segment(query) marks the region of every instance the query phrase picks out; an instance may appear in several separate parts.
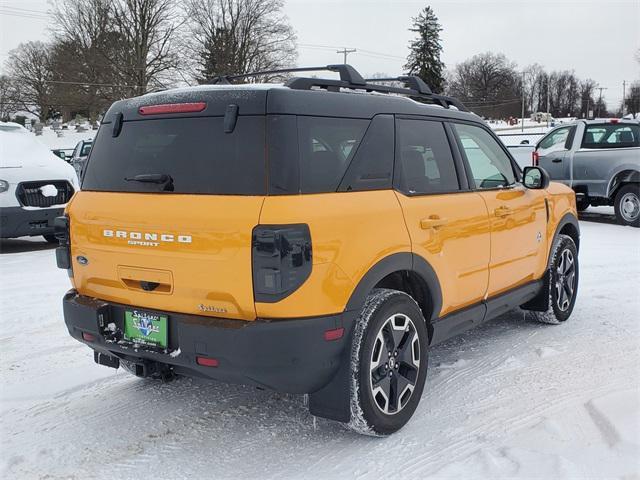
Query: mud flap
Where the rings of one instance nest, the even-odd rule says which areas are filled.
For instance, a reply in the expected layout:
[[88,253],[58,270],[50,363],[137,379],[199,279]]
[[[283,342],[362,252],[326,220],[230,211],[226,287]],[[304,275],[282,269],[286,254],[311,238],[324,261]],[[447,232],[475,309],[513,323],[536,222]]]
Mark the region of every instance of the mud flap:
[[540,291],[534,298],[519,307],[525,310],[533,311],[544,312],[548,311],[549,307],[551,273],[551,269],[547,269],[543,278],[543,283],[542,287]]
[[351,378],[351,347],[352,343],[353,329],[349,328],[349,334],[342,353],[340,367],[331,381],[321,389],[309,395],[309,410],[312,415],[337,421],[346,423],[351,420],[350,400]]

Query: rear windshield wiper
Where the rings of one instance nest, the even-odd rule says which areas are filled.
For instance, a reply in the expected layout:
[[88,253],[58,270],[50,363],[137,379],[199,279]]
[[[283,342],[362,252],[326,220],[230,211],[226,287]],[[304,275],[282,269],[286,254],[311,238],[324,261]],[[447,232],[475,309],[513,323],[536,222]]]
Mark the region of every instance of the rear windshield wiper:
[[163,190],[168,191],[173,191],[173,181],[172,177],[166,174],[139,174],[132,177],[125,177],[125,181],[133,181],[145,183],[153,183],[157,184],[164,185]]

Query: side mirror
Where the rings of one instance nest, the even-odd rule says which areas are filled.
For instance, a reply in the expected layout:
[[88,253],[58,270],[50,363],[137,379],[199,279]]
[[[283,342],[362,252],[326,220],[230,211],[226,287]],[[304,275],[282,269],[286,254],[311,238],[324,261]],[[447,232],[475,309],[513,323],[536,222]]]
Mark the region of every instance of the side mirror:
[[523,183],[526,188],[533,189],[544,189],[548,187],[550,182],[550,178],[546,170],[540,167],[534,166],[526,166],[523,171]]

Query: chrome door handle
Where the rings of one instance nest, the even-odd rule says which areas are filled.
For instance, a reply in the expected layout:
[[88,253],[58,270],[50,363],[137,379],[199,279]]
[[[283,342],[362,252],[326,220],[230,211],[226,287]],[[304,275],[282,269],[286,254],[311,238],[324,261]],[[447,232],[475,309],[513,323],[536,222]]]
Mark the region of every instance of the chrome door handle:
[[420,220],[420,225],[422,229],[437,228],[443,226],[448,223],[448,219],[444,218],[441,218],[437,216],[429,216],[431,217],[424,218]]
[[504,206],[500,206],[494,210],[494,215],[498,217],[502,217],[507,216],[513,214],[513,211],[508,207]]

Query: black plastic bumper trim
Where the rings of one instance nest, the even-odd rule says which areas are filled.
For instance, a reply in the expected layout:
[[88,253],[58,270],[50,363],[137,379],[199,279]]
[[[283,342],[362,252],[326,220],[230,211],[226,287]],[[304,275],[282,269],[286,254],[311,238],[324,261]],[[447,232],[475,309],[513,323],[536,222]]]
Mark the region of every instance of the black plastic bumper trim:
[[[342,360],[344,348],[350,348],[350,334],[356,313],[350,312],[313,318],[245,321],[166,312],[106,302],[80,295],[73,289],[63,297],[64,320],[72,337],[86,344],[96,351],[134,362],[152,361],[171,366],[176,373],[191,376],[203,377],[230,383],[252,384],[287,393],[313,393],[328,384],[335,375]],[[169,315],[169,345],[166,351],[142,349],[120,341],[117,333],[123,329],[125,309],[135,309]],[[324,341],[324,331],[341,327],[346,329],[344,336],[338,340]],[[196,364],[196,355],[218,359],[218,367],[207,367]],[[97,339],[93,342],[85,342],[82,337],[83,332],[92,333]]]

